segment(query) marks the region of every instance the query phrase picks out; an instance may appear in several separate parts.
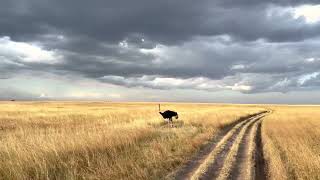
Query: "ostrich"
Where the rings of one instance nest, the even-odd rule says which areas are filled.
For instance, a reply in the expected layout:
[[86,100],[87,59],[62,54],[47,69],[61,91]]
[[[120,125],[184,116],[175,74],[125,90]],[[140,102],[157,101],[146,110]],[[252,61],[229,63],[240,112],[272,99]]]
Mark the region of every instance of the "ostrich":
[[160,103],[159,106],[159,112],[162,116],[164,119],[168,119],[168,125],[170,124],[172,128],[173,126],[172,118],[175,117],[177,120],[178,118],[178,113],[170,110],[167,110],[163,112],[160,111]]

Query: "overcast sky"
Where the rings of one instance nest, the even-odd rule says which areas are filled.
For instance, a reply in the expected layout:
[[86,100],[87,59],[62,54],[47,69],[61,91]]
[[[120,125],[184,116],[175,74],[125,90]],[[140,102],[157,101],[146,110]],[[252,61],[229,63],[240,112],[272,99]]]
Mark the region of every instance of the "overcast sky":
[[174,101],[252,103],[297,103],[320,104],[320,4],[318,0],[239,0],[235,1],[227,0],[94,0],[87,1],[71,0],[2,0],[0,8],[0,100],[16,99],[21,100],[99,100],[122,101]]

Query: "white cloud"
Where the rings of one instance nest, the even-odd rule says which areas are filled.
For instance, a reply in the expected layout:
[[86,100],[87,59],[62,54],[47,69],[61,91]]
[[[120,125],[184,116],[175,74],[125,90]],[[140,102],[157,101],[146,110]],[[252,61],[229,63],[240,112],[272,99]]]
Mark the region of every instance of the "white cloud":
[[44,93],[41,93],[39,97],[40,98],[44,98],[48,97],[48,95]]
[[309,80],[310,80],[317,77],[320,73],[318,72],[312,72],[314,73],[307,74],[300,76],[299,80],[298,78],[298,82],[301,86],[302,85]]
[[147,49],[141,48],[139,51],[144,54],[150,54],[159,56],[163,55],[163,53],[165,50],[165,46],[159,44],[155,46],[155,47],[151,49]]
[[308,63],[312,63],[320,60],[319,58],[308,58],[304,60]]
[[315,23],[320,21],[320,5],[302,5],[304,6],[300,6],[294,9],[294,16],[295,18],[304,17],[306,21],[306,22],[311,23]]
[[119,46],[123,48],[128,48],[129,46],[128,42],[126,40],[122,40],[124,41],[119,42]]
[[277,90],[282,90],[282,91],[287,89],[290,85],[292,82],[290,79],[286,78],[285,78],[281,80],[276,83],[272,86],[270,87],[271,91],[272,89]]
[[10,37],[4,37],[0,38],[0,57],[2,57],[2,59],[6,59],[7,61],[11,61],[12,63],[25,62],[33,62],[46,63],[51,64],[59,62],[62,58],[61,55],[59,55],[54,51],[45,50],[38,46],[24,42],[16,42],[11,40]]
[[267,17],[271,19],[275,16],[286,17],[295,19],[304,18],[306,22],[306,23],[310,23],[310,24],[319,22],[320,20],[320,5],[301,5],[303,6],[291,7],[284,8],[282,7],[273,7],[268,9],[266,15]]
[[247,85],[241,85],[237,83],[232,86],[226,86],[226,88],[236,91],[248,91],[252,90],[252,87]]
[[246,66],[242,64],[237,64],[239,65],[234,65],[230,68],[233,70],[240,70],[245,68]]
[[158,89],[185,89],[204,90],[208,91],[229,90],[244,92],[251,91],[253,86],[246,85],[242,83],[227,83],[222,80],[213,80],[205,77],[185,78],[187,79],[168,77],[145,76],[140,77],[127,77],[127,78],[120,76],[105,76],[100,79],[105,82],[122,86],[131,87],[144,87]]
[[306,60],[306,62],[314,62],[315,60],[315,58],[308,58],[304,60]]

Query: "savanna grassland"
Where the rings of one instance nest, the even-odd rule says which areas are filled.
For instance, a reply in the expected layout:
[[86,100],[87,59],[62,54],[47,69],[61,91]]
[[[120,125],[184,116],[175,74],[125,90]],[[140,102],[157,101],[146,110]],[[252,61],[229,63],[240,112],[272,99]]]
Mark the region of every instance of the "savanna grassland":
[[[147,179],[160,179],[176,177],[189,177],[194,180],[200,177],[210,176],[219,179],[256,179],[260,176],[269,179],[281,180],[290,179],[320,179],[320,106],[233,105],[213,104],[198,104],[162,103],[162,110],[171,109],[179,112],[179,120],[174,119],[174,128],[170,128],[158,112],[158,103],[114,103],[92,102],[0,102],[0,179],[10,180],[31,179]],[[207,149],[207,153],[197,166],[190,168],[186,165],[194,158],[198,159],[197,152]],[[238,119],[264,111],[265,113],[246,118]],[[260,160],[264,160],[261,168]]]
[[264,118],[262,129],[262,138],[264,145],[264,156],[268,165],[268,175],[269,179],[279,180],[286,179],[313,180],[320,179],[320,106],[272,106],[273,112]]
[[[147,103],[128,103],[74,102],[1,102],[0,107],[0,179],[20,180],[25,179],[161,179],[175,171],[211,139],[223,129],[236,121],[241,117],[261,111],[265,108],[251,105],[221,105],[199,104],[172,104],[166,103],[162,104],[162,110],[171,109],[179,112],[179,120],[174,120],[176,128],[169,128],[159,114],[157,104]],[[314,118],[310,119],[305,125],[300,127],[298,121],[293,119],[292,125],[287,129],[294,128],[298,130],[289,130],[293,134],[292,138],[303,145],[309,142],[305,156],[316,162],[311,153],[318,153],[316,139],[312,139],[320,132],[315,129],[311,134],[302,128],[314,127],[318,126],[314,112],[308,113],[310,114],[298,116],[305,119],[309,115]],[[264,128],[264,136],[275,143],[285,139],[282,128],[267,130],[271,127],[281,127],[275,124],[276,119],[270,119]],[[283,126],[287,126],[289,119],[283,119]],[[287,146],[284,146],[282,153],[287,151]],[[295,167],[294,161],[290,167]],[[309,140],[304,142],[304,137]],[[289,140],[287,145],[291,145]]]

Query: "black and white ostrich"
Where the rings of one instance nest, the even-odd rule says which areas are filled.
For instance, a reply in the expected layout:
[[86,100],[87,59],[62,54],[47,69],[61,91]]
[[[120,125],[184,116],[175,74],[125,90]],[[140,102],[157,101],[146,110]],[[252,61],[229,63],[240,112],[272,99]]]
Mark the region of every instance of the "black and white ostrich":
[[178,113],[174,111],[168,110],[167,110],[163,112],[160,111],[160,103],[159,106],[159,112],[162,116],[164,119],[168,119],[168,126],[169,124],[172,128],[173,126],[172,118],[175,117],[177,120],[178,118]]

